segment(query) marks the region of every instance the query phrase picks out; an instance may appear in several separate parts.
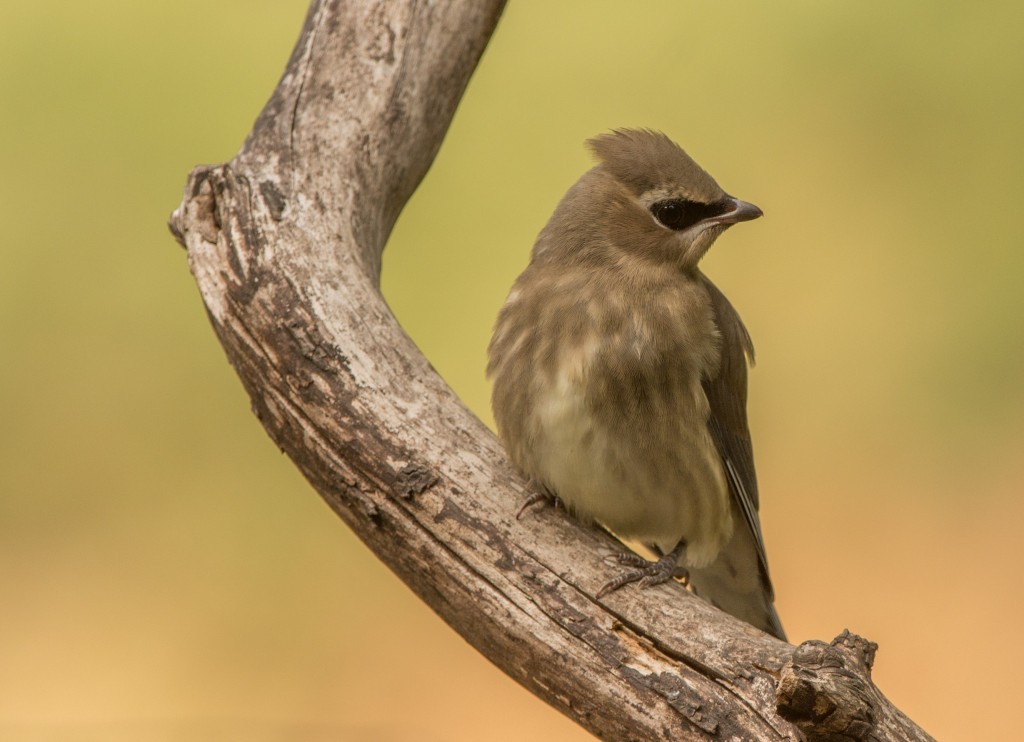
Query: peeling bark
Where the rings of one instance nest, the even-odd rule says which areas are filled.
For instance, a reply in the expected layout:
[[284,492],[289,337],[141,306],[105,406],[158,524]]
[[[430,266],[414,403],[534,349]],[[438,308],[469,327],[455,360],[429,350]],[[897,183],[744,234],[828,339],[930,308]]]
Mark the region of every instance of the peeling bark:
[[724,614],[672,583],[643,591],[621,590],[598,602],[594,593],[616,573],[613,557],[623,547],[552,508],[514,517],[527,492],[494,437],[448,389],[394,319],[378,291],[383,246],[398,214],[427,170],[502,9],[502,0],[372,1],[315,0],[285,74],[241,150],[229,164],[194,169],[169,226],[184,247],[212,324],[266,429],[334,510],[379,557],[451,626],[506,673],[602,739],[820,739],[925,740],[930,738],[895,709],[870,682],[869,643],[846,633],[830,645],[812,642],[795,649]]

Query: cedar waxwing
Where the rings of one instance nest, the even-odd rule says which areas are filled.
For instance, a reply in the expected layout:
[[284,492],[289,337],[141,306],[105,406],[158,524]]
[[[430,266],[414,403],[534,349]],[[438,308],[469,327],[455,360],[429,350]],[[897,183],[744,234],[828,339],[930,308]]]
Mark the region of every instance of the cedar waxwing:
[[725,611],[781,639],[786,638],[775,608],[758,513],[758,491],[746,414],[747,362],[753,360],[752,342],[734,307],[697,267],[700,260],[718,236],[732,224],[762,216],[758,207],[731,197],[677,145],[663,134],[647,130],[618,130],[587,141],[599,162],[569,189],[535,243],[528,266],[515,282],[499,315],[489,350],[488,375],[493,378],[492,405],[498,429],[511,460],[541,494],[561,501],[576,517],[599,523],[621,538],[641,542],[662,556],[657,562],[623,558],[638,567],[606,585],[600,595],[635,581],[647,586],[688,574],[693,591]]

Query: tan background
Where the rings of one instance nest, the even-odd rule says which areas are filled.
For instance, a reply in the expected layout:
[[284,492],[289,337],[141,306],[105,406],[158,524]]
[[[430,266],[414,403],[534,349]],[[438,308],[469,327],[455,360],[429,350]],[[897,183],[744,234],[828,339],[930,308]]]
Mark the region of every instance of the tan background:
[[[651,125],[674,136],[733,193],[761,205],[767,217],[733,230],[712,250],[705,267],[743,313],[760,349],[750,407],[764,501],[764,525],[783,618],[793,639],[830,638],[846,626],[881,643],[875,677],[896,703],[942,740],[1013,739],[1020,647],[1024,438],[1024,259],[1020,220],[1024,166],[1024,11],[1019,3],[548,2],[517,0],[506,12],[434,167],[404,214],[385,255],[384,289],[398,315],[441,373],[479,414],[489,420],[483,358],[492,318],[555,202],[589,162],[581,141],[612,126]],[[192,164],[230,159],[276,82],[303,20],[305,0],[37,3],[0,3],[0,732],[3,740],[574,740],[588,737],[502,676],[427,610],[354,539],[264,436],[208,325],[181,252],[163,226]]]

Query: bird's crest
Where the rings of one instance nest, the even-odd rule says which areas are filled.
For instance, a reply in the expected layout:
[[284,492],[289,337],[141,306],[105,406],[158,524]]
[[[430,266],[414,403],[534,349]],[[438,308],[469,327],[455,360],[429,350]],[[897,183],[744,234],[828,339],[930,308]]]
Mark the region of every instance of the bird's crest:
[[610,173],[638,195],[657,188],[672,189],[679,188],[697,201],[712,203],[722,198],[725,194],[712,177],[697,164],[682,148],[663,133],[648,129],[617,129],[588,140],[587,145]]

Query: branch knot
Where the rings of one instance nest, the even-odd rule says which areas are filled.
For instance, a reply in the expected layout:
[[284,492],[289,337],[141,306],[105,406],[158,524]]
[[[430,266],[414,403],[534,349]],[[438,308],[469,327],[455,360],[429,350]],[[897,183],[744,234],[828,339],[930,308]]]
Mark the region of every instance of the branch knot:
[[815,640],[802,643],[782,670],[777,692],[777,707],[779,715],[797,726],[810,742],[850,742],[868,739],[875,726],[875,707],[879,697],[869,674],[878,645],[845,630],[830,643]]

